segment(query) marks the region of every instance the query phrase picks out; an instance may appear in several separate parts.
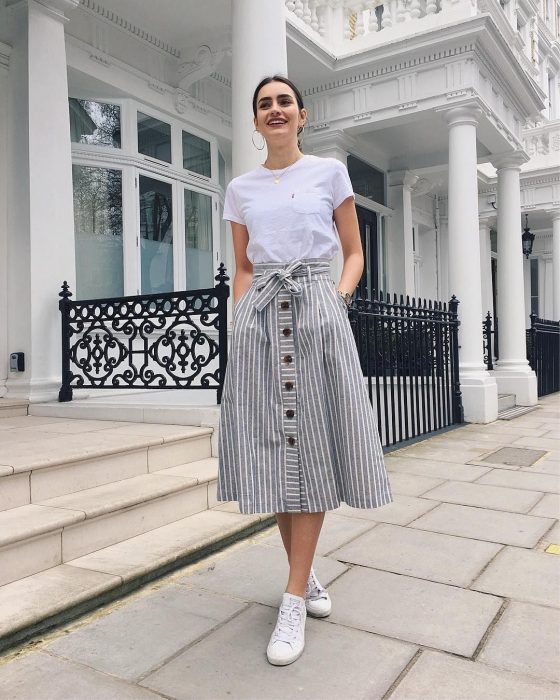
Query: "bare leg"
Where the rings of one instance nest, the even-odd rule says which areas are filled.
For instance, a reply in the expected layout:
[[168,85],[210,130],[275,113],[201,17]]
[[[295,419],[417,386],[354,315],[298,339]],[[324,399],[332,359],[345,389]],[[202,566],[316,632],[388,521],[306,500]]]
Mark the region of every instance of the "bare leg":
[[291,536],[292,513],[276,513],[276,518],[285,550],[288,558],[288,562],[290,562]]
[[290,572],[286,592],[299,596],[304,598],[306,585],[308,580],[325,513],[291,513],[291,534],[289,560],[290,566]]

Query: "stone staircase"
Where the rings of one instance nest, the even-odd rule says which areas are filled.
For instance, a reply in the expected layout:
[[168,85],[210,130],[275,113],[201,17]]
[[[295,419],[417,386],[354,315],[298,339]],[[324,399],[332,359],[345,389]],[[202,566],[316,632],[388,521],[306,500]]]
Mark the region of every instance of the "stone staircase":
[[270,516],[241,516],[233,504],[216,503],[217,458],[212,455],[212,427],[190,426],[26,416],[0,419],[0,648],[122,593],[176,566],[190,561],[270,522]]

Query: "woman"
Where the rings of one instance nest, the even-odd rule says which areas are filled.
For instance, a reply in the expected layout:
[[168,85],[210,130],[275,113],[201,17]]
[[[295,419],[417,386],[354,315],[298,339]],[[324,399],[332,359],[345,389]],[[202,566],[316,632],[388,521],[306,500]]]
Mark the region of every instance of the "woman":
[[[303,651],[306,614],[324,618],[331,612],[331,600],[311,567],[325,512],[337,508],[342,501],[357,508],[375,508],[393,501],[372,409],[368,399],[346,308],[363,271],[363,256],[352,188],[345,165],[334,159],[303,155],[297,137],[303,130],[307,115],[299,89],[288,79],[278,76],[262,79],[253,96],[254,127],[267,144],[267,159],[261,166],[232,180],[227,188],[223,217],[231,222],[236,266],[233,289],[235,307],[232,338],[220,409],[218,500],[238,501],[241,513],[274,512],[289,561],[289,576],[275,628],[267,649],[267,658],[273,665],[286,665],[296,660]],[[345,261],[337,291],[331,279],[329,262],[338,250],[337,230]]]

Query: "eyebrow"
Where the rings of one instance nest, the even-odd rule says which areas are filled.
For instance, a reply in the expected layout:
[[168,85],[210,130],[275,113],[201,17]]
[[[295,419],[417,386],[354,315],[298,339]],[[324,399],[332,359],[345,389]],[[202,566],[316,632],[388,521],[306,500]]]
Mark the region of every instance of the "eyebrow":
[[[292,95],[288,94],[281,94],[276,97],[279,99],[289,97],[287,98],[293,99]],[[268,101],[266,100],[271,100],[272,98],[267,96],[260,99],[258,103],[259,105],[263,102]]]

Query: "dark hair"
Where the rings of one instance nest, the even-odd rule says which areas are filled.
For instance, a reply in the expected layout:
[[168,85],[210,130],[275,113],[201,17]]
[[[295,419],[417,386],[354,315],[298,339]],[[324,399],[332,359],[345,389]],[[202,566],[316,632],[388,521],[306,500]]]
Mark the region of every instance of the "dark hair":
[[[257,117],[257,101],[258,95],[262,87],[273,82],[280,82],[285,84],[292,89],[296,98],[299,110],[304,109],[303,98],[300,91],[292,81],[285,77],[280,75],[275,75],[273,76],[268,76],[262,79],[257,86],[253,94],[252,107],[254,116]],[[303,127],[298,128],[298,136],[303,131]],[[298,146],[301,151],[301,143],[298,138]]]

